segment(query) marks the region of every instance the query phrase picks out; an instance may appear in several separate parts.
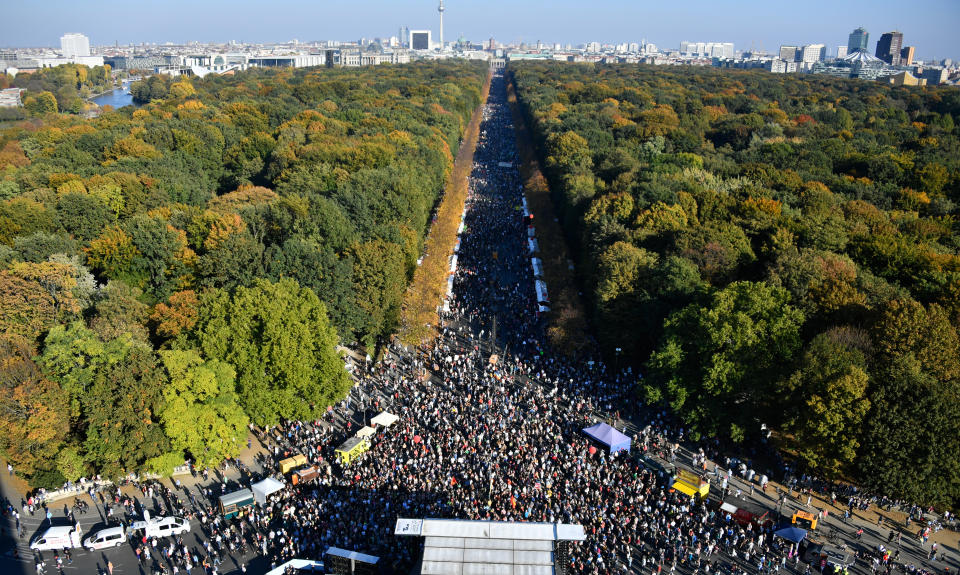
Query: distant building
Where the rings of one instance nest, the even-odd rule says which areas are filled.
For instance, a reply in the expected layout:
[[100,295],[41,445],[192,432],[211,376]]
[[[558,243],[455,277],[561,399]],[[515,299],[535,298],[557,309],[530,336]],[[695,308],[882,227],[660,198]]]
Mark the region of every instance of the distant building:
[[848,78],[857,78],[867,80],[872,80],[891,75],[894,71],[885,65],[883,61],[864,51],[857,50],[840,59],[829,62],[815,62],[811,67],[812,73]]
[[889,32],[883,34],[877,44],[875,55],[876,57],[893,66],[899,66],[901,58],[900,53],[902,48],[903,38],[903,34],[897,31]]
[[797,63],[792,61],[785,61],[781,59],[776,59],[766,62],[765,69],[772,73],[793,73],[797,72]]
[[400,47],[408,48],[410,47],[409,42],[410,42],[409,38],[410,32],[409,28],[402,26],[399,30],[399,37]]
[[915,46],[906,46],[901,49],[900,54],[901,65],[908,66],[912,66],[915,55]]
[[796,62],[800,53],[800,49],[798,46],[790,45],[784,45],[780,47],[779,55],[779,59],[785,62]]
[[937,68],[925,67],[920,73],[920,77],[923,78],[928,86],[937,85],[944,83],[949,79],[949,71],[945,68]]
[[68,33],[60,38],[62,56],[66,58],[85,57],[90,56],[90,49],[89,40],[85,35],[77,33]]
[[921,86],[927,84],[925,79],[914,77],[909,71],[902,71],[886,78],[887,82],[895,86]]
[[846,46],[838,46],[837,49],[836,58],[840,59],[843,58],[848,55],[848,47]]
[[430,50],[432,46],[431,30],[410,30],[410,48],[414,50]]
[[171,56],[112,56],[104,58],[104,63],[111,66],[112,70],[152,70],[159,66],[164,66],[178,63],[178,58]]
[[21,97],[21,88],[9,88],[7,89],[0,90],[0,107],[18,107],[22,106]]
[[687,56],[706,58],[713,58],[726,59],[733,58],[735,54],[734,44],[728,42],[724,43],[716,42],[689,42],[683,41],[680,46],[680,52]]
[[497,50],[496,49],[496,43],[495,38],[491,37],[488,42],[487,49],[491,51]]
[[823,44],[812,44],[803,46],[799,51],[798,61],[805,63],[812,63],[825,60],[826,54],[826,46]]
[[848,39],[847,52],[852,53],[856,51],[867,51],[869,43],[869,34],[863,27],[858,27],[849,35]]

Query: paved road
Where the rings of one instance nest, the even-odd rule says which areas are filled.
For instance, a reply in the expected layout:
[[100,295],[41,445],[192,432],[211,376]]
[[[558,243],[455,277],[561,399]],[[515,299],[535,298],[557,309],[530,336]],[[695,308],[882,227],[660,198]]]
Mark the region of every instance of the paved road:
[[[29,541],[46,530],[50,525],[43,509],[37,509],[32,516],[21,509],[22,496],[5,473],[0,482],[0,495],[20,510],[23,538],[17,538],[14,521],[8,513],[2,518],[3,530],[0,540],[0,575],[36,575],[36,562],[43,560],[46,565],[44,573],[53,574],[58,572],[54,551],[34,552],[29,547]],[[165,567],[164,562],[138,561],[133,545],[129,542],[118,548],[91,552],[81,548],[72,550],[72,563],[63,560],[63,573],[92,574],[107,573],[108,562],[112,563],[114,574],[153,575],[160,567]],[[78,497],[90,504],[87,512],[75,515],[83,532],[83,539],[100,529],[117,525],[117,519],[124,519],[122,507],[114,505],[115,518],[108,524],[105,507],[98,496],[93,503],[87,494]],[[248,573],[263,573],[270,569],[266,561],[252,552],[227,554],[218,569],[219,574],[241,573],[241,565],[246,565]],[[197,497],[199,487],[218,489],[220,475],[212,476],[205,482],[202,477],[183,477],[178,495],[185,501],[189,499],[187,490],[192,490]],[[121,493],[136,499],[138,508],[146,506],[156,517],[163,501],[158,495],[148,499],[131,485],[121,488]],[[191,531],[183,535],[183,540],[196,550],[203,550],[207,538],[199,520],[191,520]],[[52,503],[49,507],[54,525],[70,525],[66,514],[74,502],[72,498]],[[225,474],[227,479],[236,481],[242,476],[234,467]],[[175,488],[173,483],[166,479],[165,483]],[[162,546],[164,539],[160,539],[158,547]],[[141,519],[140,515],[127,520]],[[201,569],[194,569],[193,573],[200,573]],[[251,457],[250,466],[256,466]],[[207,554],[200,552],[201,558]]]

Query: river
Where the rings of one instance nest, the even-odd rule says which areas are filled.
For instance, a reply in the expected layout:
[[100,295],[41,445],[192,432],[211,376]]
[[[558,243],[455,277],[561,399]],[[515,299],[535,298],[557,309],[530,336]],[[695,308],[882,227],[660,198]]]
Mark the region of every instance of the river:
[[131,105],[136,105],[133,101],[133,99],[129,89],[129,85],[125,85],[124,87],[113,90],[92,98],[92,102],[100,106],[112,105],[115,109]]

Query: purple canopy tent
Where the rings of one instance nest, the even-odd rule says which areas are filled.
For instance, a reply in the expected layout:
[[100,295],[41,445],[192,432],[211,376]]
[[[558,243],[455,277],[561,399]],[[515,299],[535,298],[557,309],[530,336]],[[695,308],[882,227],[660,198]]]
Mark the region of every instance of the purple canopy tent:
[[591,427],[585,428],[582,431],[589,436],[599,442],[609,446],[610,453],[615,453],[622,450],[630,451],[631,439],[606,423],[600,423]]

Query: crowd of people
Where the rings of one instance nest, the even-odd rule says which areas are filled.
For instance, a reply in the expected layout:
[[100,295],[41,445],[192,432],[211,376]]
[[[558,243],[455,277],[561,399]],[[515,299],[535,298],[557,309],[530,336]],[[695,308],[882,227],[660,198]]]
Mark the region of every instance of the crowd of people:
[[[260,434],[270,454],[261,458],[262,472],[241,467],[241,484],[213,479],[192,490],[144,484],[143,498],[155,511],[199,519],[204,539],[135,540],[136,555],[155,572],[189,573],[198,568],[214,574],[229,556],[245,572],[247,558],[262,557],[273,567],[293,558],[320,558],[331,545],[377,556],[397,573],[407,573],[418,558],[419,540],[392,535],[397,516],[576,523],[585,527],[586,541],[571,546],[569,570],[578,573],[684,573],[808,571],[795,544],[773,536],[770,525],[737,521],[729,513],[670,489],[667,473],[648,466],[636,453],[653,454],[668,461],[674,459],[684,431],[664,417],[632,433],[634,453],[610,453],[581,433],[600,418],[617,421],[614,413],[632,391],[638,376],[626,370],[615,374],[597,358],[581,358],[575,363],[550,351],[543,341],[544,318],[539,314],[529,254],[516,147],[503,77],[495,74],[483,113],[452,297],[437,340],[430,348],[409,350],[394,344],[376,367],[359,368],[354,394],[320,421],[289,422]],[[224,519],[217,508],[218,496],[271,474],[278,475],[277,460],[300,453],[321,470],[316,480],[283,489],[234,519]],[[370,450],[346,466],[338,463],[334,450],[374,412],[396,413],[399,421],[372,436]],[[118,496],[114,503],[127,519],[142,512],[135,501]],[[691,461],[702,466],[716,455],[708,443]]]
[[[543,341],[543,319],[539,316],[528,247],[514,137],[503,79],[495,76],[484,114],[473,172],[453,296],[439,338],[431,348],[411,351],[394,346],[378,367],[360,374],[357,389],[366,399],[365,412],[388,410],[401,417],[397,423],[373,436],[371,451],[347,466],[338,464],[333,452],[346,435],[340,421],[291,422],[276,433],[275,458],[301,452],[323,469],[316,484],[287,488],[252,518],[255,527],[277,534],[281,542],[269,548],[272,563],[294,556],[316,556],[330,545],[379,556],[405,573],[417,558],[417,547],[407,539],[391,535],[397,516],[578,523],[585,527],[587,540],[571,547],[571,570],[582,573],[649,572],[687,568],[709,573],[722,554],[775,572],[794,552],[757,526],[744,526],[668,487],[666,474],[648,468],[630,454],[594,450],[581,429],[595,423],[597,413],[609,413],[631,390],[630,373],[611,374],[599,360],[573,362],[551,354]],[[670,456],[682,431],[664,424],[635,433],[636,448]]]

